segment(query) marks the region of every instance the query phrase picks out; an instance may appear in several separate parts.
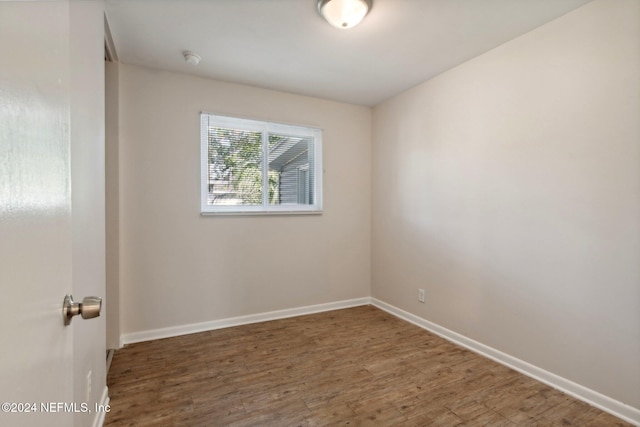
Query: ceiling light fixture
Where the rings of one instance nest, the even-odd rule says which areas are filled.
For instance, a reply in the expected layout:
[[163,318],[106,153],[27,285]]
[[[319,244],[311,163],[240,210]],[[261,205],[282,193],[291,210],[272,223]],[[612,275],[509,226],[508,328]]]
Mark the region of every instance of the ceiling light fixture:
[[183,54],[185,61],[189,64],[195,66],[197,66],[201,60],[201,57],[197,54],[193,52],[189,51],[184,51]]
[[318,12],[328,23],[335,27],[342,29],[350,28],[358,25],[367,14],[372,7],[373,0],[317,0],[317,6]]

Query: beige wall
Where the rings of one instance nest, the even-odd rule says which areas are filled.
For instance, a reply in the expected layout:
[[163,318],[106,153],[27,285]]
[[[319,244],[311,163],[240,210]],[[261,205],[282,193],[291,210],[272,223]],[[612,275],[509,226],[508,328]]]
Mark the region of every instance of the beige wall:
[[[636,0],[598,0],[443,74],[374,108],[372,295],[395,306],[630,405],[640,408],[640,89],[640,3]],[[426,304],[417,302],[417,288],[426,289]]]
[[[120,257],[121,327],[124,334],[368,296],[370,291],[371,109],[306,97],[121,64],[119,71],[120,97]],[[318,127],[324,130],[324,214],[309,216],[201,216],[199,210],[200,175],[199,152],[199,115],[201,111]]]

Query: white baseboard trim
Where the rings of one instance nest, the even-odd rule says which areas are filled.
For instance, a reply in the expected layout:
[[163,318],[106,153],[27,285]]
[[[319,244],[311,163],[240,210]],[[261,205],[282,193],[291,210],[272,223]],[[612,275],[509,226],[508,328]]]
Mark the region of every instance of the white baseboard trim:
[[[102,427],[104,423],[107,411],[96,411],[94,420],[93,427]],[[99,404],[103,408],[108,408],[110,400],[108,392],[108,388],[109,387],[105,386]]]
[[640,409],[630,406],[576,383],[493,348],[410,313],[375,298],[371,298],[371,304],[397,317],[414,324],[454,343],[497,362],[587,403],[635,425],[640,427]]
[[292,317],[322,312],[371,304],[371,297],[359,298],[309,306],[281,310],[223,319],[192,324],[164,328],[130,333],[121,335],[121,343],[124,345],[139,342],[172,337],[218,329],[255,323]]
[[113,361],[113,357],[115,353],[115,349],[109,349],[108,351],[107,349],[106,367],[106,371],[107,375],[108,375],[112,361]]

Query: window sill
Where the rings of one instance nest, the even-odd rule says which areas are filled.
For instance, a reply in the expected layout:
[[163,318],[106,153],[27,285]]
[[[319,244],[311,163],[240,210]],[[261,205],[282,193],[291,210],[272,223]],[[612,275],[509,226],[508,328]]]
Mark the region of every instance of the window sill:
[[224,212],[226,211],[212,212],[201,212],[200,215],[203,216],[273,216],[310,215],[323,215],[323,210],[309,211],[291,211],[279,210],[277,211],[232,211]]

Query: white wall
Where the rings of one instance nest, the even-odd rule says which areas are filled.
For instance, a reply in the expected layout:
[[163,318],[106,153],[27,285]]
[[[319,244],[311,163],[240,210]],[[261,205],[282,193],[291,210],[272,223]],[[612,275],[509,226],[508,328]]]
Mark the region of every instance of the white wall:
[[[328,101],[126,65],[120,65],[120,278],[122,333],[126,334],[368,296],[370,291],[371,109]],[[200,173],[199,154],[199,115],[203,111],[323,128],[324,194],[324,214],[311,216],[201,216],[199,210]]]
[[[627,404],[640,409],[640,30],[640,3],[636,0],[598,0],[393,98],[374,108],[373,135],[372,293],[374,297]],[[426,289],[426,304],[417,303],[417,288]]]

